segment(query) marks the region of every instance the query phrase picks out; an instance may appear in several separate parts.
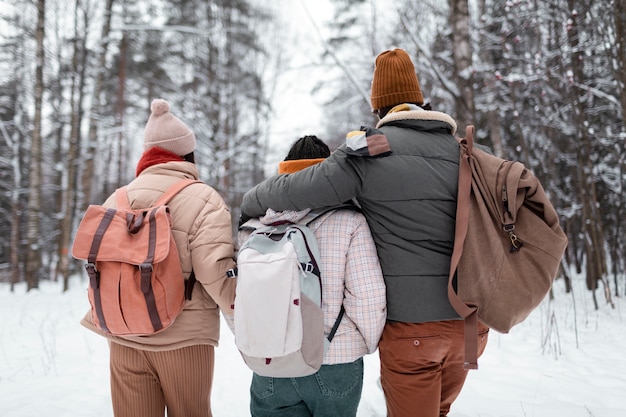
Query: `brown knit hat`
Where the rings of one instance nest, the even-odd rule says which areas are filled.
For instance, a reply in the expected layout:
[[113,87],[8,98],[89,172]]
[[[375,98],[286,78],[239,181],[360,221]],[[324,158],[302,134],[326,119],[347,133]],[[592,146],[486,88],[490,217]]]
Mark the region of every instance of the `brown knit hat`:
[[423,97],[415,70],[414,66],[408,54],[403,49],[395,49],[382,52],[377,56],[376,60],[371,92],[371,103],[372,109],[376,110],[403,103],[415,103],[419,105],[423,105]]
[[154,99],[151,104],[151,114],[145,128],[144,135],[144,151],[154,147],[159,147],[181,156],[187,155],[195,150],[196,144],[195,134],[179,119],[169,112],[170,106],[168,102],[162,99]]

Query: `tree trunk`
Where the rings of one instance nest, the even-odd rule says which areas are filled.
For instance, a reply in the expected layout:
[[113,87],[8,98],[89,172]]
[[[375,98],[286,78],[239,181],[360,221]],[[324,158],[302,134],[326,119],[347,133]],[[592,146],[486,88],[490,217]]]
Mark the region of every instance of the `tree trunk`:
[[26,271],[27,289],[30,290],[39,287],[39,281],[43,274],[42,268],[41,249],[41,183],[42,177],[41,172],[42,150],[41,142],[42,110],[43,92],[44,88],[43,81],[43,72],[45,56],[44,45],[45,0],[37,0],[38,19],[35,33],[36,43],[36,58],[34,100],[35,115],[33,121],[33,129],[31,137],[31,150],[29,172],[29,192],[27,226],[27,236],[28,246],[27,250]]
[[[608,287],[606,272],[606,258],[602,222],[596,188],[596,182],[592,157],[593,149],[592,140],[585,125],[587,109],[585,99],[585,92],[574,85],[584,85],[584,62],[585,58],[584,51],[580,46],[578,16],[582,13],[584,16],[584,8],[582,2],[575,0],[567,0],[570,12],[570,27],[568,31],[568,41],[572,52],[570,64],[572,69],[573,86],[572,103],[574,114],[574,122],[577,126],[576,135],[577,150],[579,191],[582,208],[582,217],[584,236],[584,246],[587,259],[587,287],[594,292],[594,302],[597,308],[597,301],[595,297],[595,291],[598,287],[598,281],[603,282],[604,288]],[[605,291],[606,302],[612,303],[610,291]]]
[[21,222],[21,214],[22,208],[20,196],[20,189],[22,185],[21,166],[22,165],[20,147],[22,140],[21,136],[17,130],[14,134],[14,138],[9,132],[4,123],[0,122],[0,133],[11,150],[11,166],[13,174],[12,190],[10,191],[11,200],[10,204],[11,208],[11,213],[10,217],[11,221],[10,232],[10,252],[9,261],[11,274],[10,277],[11,291],[13,291],[15,286],[21,279],[21,273],[19,251],[20,246]]
[[[111,147],[105,151],[101,148],[97,154],[97,161],[101,163],[108,160],[110,167],[104,170],[100,182],[102,185],[98,190],[99,193],[107,196],[111,194],[121,185],[125,182],[124,175],[127,166],[126,141],[124,126],[125,122],[126,100],[126,92],[128,56],[130,47],[130,42],[128,33],[124,30],[118,47],[119,53],[119,62],[117,66],[117,88],[115,94],[115,101],[113,107],[114,121],[117,132],[115,135],[117,147]],[[148,87],[145,99],[149,106],[154,93],[152,87]],[[117,170],[112,168],[117,162]],[[103,154],[108,152],[108,157]],[[148,82],[151,86],[152,81]]]
[[453,64],[455,69],[454,77],[460,93],[455,99],[456,107],[456,120],[458,124],[459,131],[463,132],[466,125],[475,123],[475,110],[472,61],[472,50],[469,30],[470,26],[470,17],[469,13],[468,0],[449,0],[449,15],[451,31]]
[[104,76],[106,72],[106,59],[110,38],[110,34],[112,11],[114,0],[107,0],[106,2],[100,37],[100,47],[98,51],[96,69],[97,73],[94,81],[93,98],[90,114],[87,144],[84,148],[82,157],[84,165],[81,178],[81,186],[82,196],[79,196],[77,207],[82,213],[92,201],[93,197],[93,184],[95,168],[95,156],[97,151],[98,135],[98,125],[102,111],[101,97],[104,86]]
[[125,132],[122,128],[124,125],[126,102],[126,76],[128,49],[128,36],[124,32],[120,45],[120,60],[118,78],[118,86],[115,111],[115,123],[120,128],[117,135],[118,147],[118,172],[112,185],[114,189],[126,181],[124,177],[126,170],[127,163],[126,146],[126,141]]
[[[77,186],[77,168],[80,142],[80,129],[82,118],[83,94],[85,81],[86,59],[86,36],[80,36],[78,12],[80,7],[80,0],[76,0],[75,7],[75,26],[74,47],[71,68],[72,77],[70,98],[71,110],[69,143],[67,159],[68,163],[67,168],[63,202],[63,214],[61,222],[59,253],[59,266],[58,271],[63,279],[63,291],[69,290],[70,270],[69,265],[70,259],[69,248],[72,238],[74,215],[76,204],[75,198]],[[84,10],[83,22],[87,29],[89,16]]]
[[[626,15],[624,12],[626,9],[626,0],[614,0],[615,35],[616,43],[615,48],[610,49],[615,52],[615,58],[613,61],[615,64],[614,72],[617,83],[622,115],[622,122],[626,124]],[[615,296],[620,296],[618,275],[624,273],[624,263],[623,254],[619,250],[620,247],[617,241],[613,248],[615,252],[613,255],[614,261]],[[620,161],[619,174],[621,179],[620,188],[623,194],[625,189],[624,184],[626,181],[626,157],[623,146]],[[620,199],[620,205],[617,209],[617,219],[623,218],[624,209],[623,204],[624,198]],[[614,233],[616,240],[623,236],[623,224],[619,221],[618,228]],[[626,294],[626,287],[623,292]]]
[[614,68],[615,77],[618,82],[618,91],[621,104],[622,116],[622,121],[626,123],[626,0],[614,0],[615,37],[616,41],[616,46],[613,50],[615,54],[615,59],[612,61],[615,62],[616,68]]
[[[504,158],[505,156],[501,130],[501,120],[497,103],[493,100],[489,100],[486,104],[485,113],[486,111],[488,133],[493,149],[494,154],[499,157]],[[491,46],[493,42],[488,34],[496,30],[493,23],[479,32],[481,37],[478,46],[478,55],[480,58],[480,65],[486,68],[495,69],[497,64]],[[489,95],[492,95],[497,98],[498,88],[497,84],[499,81],[495,75],[484,71],[485,92]],[[490,13],[484,0],[479,0],[477,3],[478,16],[485,16]]]

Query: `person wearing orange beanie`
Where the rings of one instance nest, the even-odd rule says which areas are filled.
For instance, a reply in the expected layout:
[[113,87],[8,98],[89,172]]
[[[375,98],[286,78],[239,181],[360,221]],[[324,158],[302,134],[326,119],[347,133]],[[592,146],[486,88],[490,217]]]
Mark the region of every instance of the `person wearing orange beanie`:
[[[432,110],[426,103],[411,58],[404,49],[392,49],[380,53],[376,58],[370,98],[372,110],[380,119],[374,128],[362,128],[347,134],[345,143],[323,162],[296,173],[269,178],[245,194],[241,206],[243,218],[259,216],[269,207],[275,210],[298,210],[306,207],[314,209],[353,199],[358,202],[370,226],[383,272],[387,293],[387,321],[379,345],[381,380],[389,417],[445,417],[464,384],[467,374],[464,368],[464,323],[450,304],[447,294],[447,284],[454,239],[459,158],[459,145],[455,138],[457,124],[450,115]],[[488,337],[488,327],[479,324],[479,354],[483,353]]]

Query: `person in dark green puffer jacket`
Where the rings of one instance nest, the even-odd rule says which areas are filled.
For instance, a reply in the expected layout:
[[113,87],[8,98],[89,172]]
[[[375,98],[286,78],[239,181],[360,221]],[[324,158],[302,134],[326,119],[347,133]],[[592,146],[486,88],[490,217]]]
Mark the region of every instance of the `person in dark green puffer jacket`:
[[[370,100],[373,109],[380,119],[375,127],[348,133],[345,143],[323,162],[296,173],[269,178],[245,194],[241,206],[243,218],[260,216],[269,208],[276,210],[299,210],[332,206],[354,198],[360,205],[372,232],[387,288],[387,321],[379,346],[381,365],[381,381],[387,404],[388,416],[427,417],[446,416],[463,386],[467,373],[464,367],[464,337],[463,322],[447,300],[447,283],[453,247],[459,158],[459,145],[455,138],[456,122],[447,114],[430,110],[429,104],[425,105],[413,64],[405,50],[396,49],[383,52],[377,57]],[[483,353],[487,340],[488,329],[480,324],[479,353]]]

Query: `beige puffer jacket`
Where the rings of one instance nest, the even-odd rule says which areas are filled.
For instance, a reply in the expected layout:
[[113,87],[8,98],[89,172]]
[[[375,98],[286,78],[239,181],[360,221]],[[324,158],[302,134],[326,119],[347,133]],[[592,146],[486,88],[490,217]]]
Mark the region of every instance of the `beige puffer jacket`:
[[[236,280],[226,276],[226,272],[235,266],[230,212],[220,195],[210,186],[203,184],[192,184],[175,196],[168,205],[172,216],[172,229],[179,253],[184,274],[187,278],[193,269],[198,281],[194,288],[191,300],[186,301],[183,311],[169,328],[155,335],[145,336],[115,337],[101,332],[92,324],[90,311],[82,320],[81,324],[117,343],[135,348],[155,351],[176,349],[192,345],[205,344],[217,346],[220,332],[220,319],[219,314],[220,308],[225,316],[233,316],[232,307],[235,295]],[[139,176],[128,185],[128,194],[132,209],[150,207],[171,185],[183,178],[197,179],[199,174],[196,167],[192,162],[176,161],[154,165],[143,170]],[[108,207],[115,207],[115,196],[110,196],[104,204]]]

